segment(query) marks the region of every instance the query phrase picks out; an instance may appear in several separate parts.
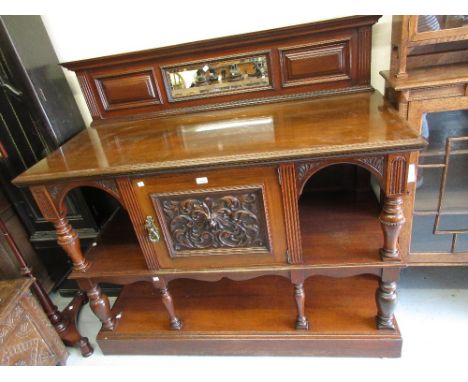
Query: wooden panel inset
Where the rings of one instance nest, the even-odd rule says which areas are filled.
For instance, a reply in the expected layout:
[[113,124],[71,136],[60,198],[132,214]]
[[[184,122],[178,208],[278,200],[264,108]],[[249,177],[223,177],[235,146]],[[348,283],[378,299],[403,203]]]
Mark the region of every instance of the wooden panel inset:
[[282,80],[283,87],[294,86],[318,83],[334,81],[350,80],[350,58],[349,39],[344,40],[334,41],[318,44],[311,44],[280,49]]
[[136,107],[146,106],[161,103],[155,78],[152,68],[139,71],[120,73],[94,78],[103,106],[106,111]]
[[[371,90],[369,77],[370,53],[362,50],[370,50],[371,27],[380,16],[354,16],[244,34],[194,42],[153,49],[67,63],[63,65],[88,79],[90,87],[84,80],[80,82],[95,122],[102,123],[110,119],[124,121],[210,110],[227,109],[239,106],[268,103],[327,95]],[[251,63],[240,62],[248,57],[253,58]],[[158,92],[164,84],[168,92]],[[153,75],[155,84],[152,95]]]
[[266,224],[263,196],[263,188],[259,187],[241,187],[221,190],[213,189],[196,192],[187,192],[154,194],[150,195],[157,211],[166,239],[168,249],[171,257],[223,255],[232,255],[232,249],[247,249],[251,252],[270,253],[270,242]]
[[[150,216],[154,218],[154,229],[162,234],[158,240],[144,240],[154,248],[161,269],[173,268],[184,269],[200,267],[221,267],[278,264],[286,264],[286,240],[281,193],[276,168],[271,166],[264,167],[227,169],[188,173],[137,177],[132,180],[134,192],[138,201],[141,216]],[[144,230],[142,221],[138,226]]]

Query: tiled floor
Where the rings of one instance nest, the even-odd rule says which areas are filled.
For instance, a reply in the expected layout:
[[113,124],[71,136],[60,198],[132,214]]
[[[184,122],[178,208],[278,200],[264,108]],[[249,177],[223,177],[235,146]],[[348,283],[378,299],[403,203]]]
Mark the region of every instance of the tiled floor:
[[[230,370],[235,373],[250,367],[280,376],[287,371],[298,370],[305,366],[308,370],[333,370],[346,376],[350,367],[362,371],[387,375],[392,375],[409,369],[417,371],[420,378],[425,373],[429,373],[433,376],[437,369],[442,372],[456,372],[463,369],[468,361],[468,268],[422,269],[405,269],[399,287],[399,302],[396,314],[404,340],[402,357],[398,359],[379,359],[291,357],[226,357],[120,356],[103,356],[95,342],[95,338],[100,326],[87,305],[81,315],[80,328],[83,334],[88,336],[95,347],[95,354],[89,358],[82,358],[77,349],[71,349],[67,365],[101,365],[158,366],[158,373],[165,369],[181,372],[189,372],[192,367],[211,368],[215,365],[225,371]],[[69,300],[55,295],[55,302],[61,307],[65,306]],[[455,380],[468,380],[466,373],[464,378]]]

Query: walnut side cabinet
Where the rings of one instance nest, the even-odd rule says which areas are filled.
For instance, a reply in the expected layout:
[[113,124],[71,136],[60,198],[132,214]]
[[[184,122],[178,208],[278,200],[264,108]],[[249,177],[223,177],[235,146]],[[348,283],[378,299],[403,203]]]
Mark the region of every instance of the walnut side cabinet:
[[[64,64],[76,72],[94,119],[92,126],[17,178],[15,184],[29,187],[45,218],[55,225],[59,243],[75,264],[72,276],[88,295],[92,309],[103,325],[97,341],[105,354],[244,354],[400,356],[402,341],[394,315],[398,276],[405,263],[397,239],[405,222],[404,205],[408,182],[412,182],[409,155],[423,148],[426,142],[403,122],[393,108],[369,84],[371,28],[378,16],[358,16]],[[66,219],[64,197],[76,187],[95,187],[115,197],[122,207],[87,254],[80,251],[79,238]],[[126,285],[112,308],[99,287],[100,281]],[[329,171],[339,171],[341,184],[333,184]],[[381,192],[372,192],[370,176]]]

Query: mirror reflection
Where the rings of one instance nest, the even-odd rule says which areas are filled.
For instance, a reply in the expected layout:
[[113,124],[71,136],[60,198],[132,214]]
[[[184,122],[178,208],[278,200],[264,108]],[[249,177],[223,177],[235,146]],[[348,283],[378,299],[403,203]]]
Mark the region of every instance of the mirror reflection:
[[223,60],[196,63],[163,69],[167,79],[169,95],[172,100],[191,98],[197,98],[216,95],[220,93],[232,93],[270,88],[269,70],[266,55],[256,55],[258,56],[240,57]]
[[183,125],[180,127],[179,132],[182,137],[184,143],[184,147],[189,150],[194,150],[201,149],[206,150],[211,147],[212,150],[220,152],[231,147],[237,147],[239,144],[248,147],[254,145],[260,146],[269,144],[275,141],[274,120],[272,116],[263,116],[265,117],[247,118],[239,118],[222,121],[211,122],[199,124]]
[[425,32],[436,31],[440,30],[464,27],[468,26],[468,15],[422,15],[418,17],[418,32]]

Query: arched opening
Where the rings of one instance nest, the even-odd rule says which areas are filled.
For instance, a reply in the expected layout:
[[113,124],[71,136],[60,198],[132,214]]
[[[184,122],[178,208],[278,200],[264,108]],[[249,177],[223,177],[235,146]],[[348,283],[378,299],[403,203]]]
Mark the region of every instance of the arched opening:
[[382,232],[378,218],[380,211],[379,197],[380,193],[377,183],[373,181],[369,171],[359,166],[351,164],[335,164],[324,168],[313,174],[307,181],[299,200],[299,212],[301,225],[303,257],[305,264],[337,264],[374,262],[379,259],[379,249],[382,245]]
[[[91,186],[74,187],[70,192],[79,191],[87,201],[94,219],[97,225],[98,235],[94,235],[90,241],[81,231],[77,230],[80,238],[80,242],[84,256],[92,265],[87,271],[88,277],[98,277],[111,271],[130,271],[147,269],[144,257],[141,251],[135,251],[139,244],[128,213],[115,197],[102,189]],[[104,283],[100,285],[106,294],[117,295],[121,288],[112,284]],[[74,288],[73,284],[65,285],[60,289]],[[68,220],[76,231],[72,219]],[[71,278],[73,279],[73,272]]]

